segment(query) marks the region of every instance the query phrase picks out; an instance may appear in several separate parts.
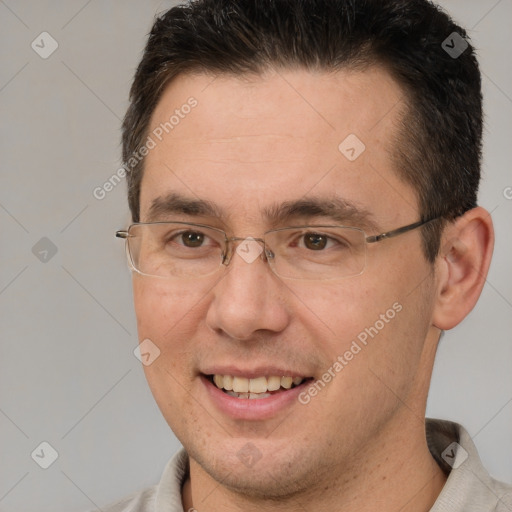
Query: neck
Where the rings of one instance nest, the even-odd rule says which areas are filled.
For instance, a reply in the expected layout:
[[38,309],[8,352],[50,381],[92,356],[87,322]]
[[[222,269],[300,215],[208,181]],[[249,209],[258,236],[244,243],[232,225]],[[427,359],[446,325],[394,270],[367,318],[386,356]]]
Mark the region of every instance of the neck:
[[357,460],[341,461],[336,470],[330,469],[315,488],[280,501],[270,500],[254,500],[225,487],[211,478],[194,460],[190,459],[190,476],[184,484],[182,493],[184,510],[194,509],[198,512],[253,511],[263,512],[270,511],[291,512],[302,508],[306,510],[330,510],[334,512],[370,512],[378,508],[382,512],[421,512],[430,510],[446,481],[446,477],[429,452],[426,440],[424,421],[417,418],[411,421],[411,410],[406,410],[401,414],[397,414],[392,423],[377,438],[368,443],[357,456]]

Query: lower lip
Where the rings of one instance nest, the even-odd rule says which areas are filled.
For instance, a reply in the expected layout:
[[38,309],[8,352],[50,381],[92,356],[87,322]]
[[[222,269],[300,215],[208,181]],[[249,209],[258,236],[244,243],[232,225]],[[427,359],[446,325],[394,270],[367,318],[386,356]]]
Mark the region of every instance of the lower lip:
[[200,378],[209,396],[216,406],[222,413],[235,419],[246,420],[265,420],[273,417],[294,403],[298,403],[298,396],[301,392],[311,381],[307,380],[295,387],[285,391],[281,391],[266,398],[252,399],[247,399],[232,397],[218,388],[205,376],[201,374]]

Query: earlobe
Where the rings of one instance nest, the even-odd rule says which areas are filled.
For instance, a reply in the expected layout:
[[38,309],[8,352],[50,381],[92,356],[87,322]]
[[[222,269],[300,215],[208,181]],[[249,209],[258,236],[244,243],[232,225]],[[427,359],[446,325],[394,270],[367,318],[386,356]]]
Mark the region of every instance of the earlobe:
[[463,320],[474,307],[482,291],[488,271],[492,255],[494,243],[494,231],[490,214],[484,208],[478,207],[465,213],[445,229],[441,244],[442,249],[436,264],[438,277],[438,290],[433,315],[433,325],[443,330],[451,329]]

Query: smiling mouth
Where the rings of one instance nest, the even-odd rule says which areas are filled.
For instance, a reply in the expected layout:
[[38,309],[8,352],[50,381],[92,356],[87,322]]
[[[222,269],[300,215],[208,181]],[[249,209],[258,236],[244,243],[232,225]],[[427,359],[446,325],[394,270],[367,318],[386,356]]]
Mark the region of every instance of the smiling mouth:
[[263,399],[279,393],[285,392],[313,379],[312,377],[268,376],[270,377],[263,376],[254,378],[250,378],[227,375],[204,375],[210,382],[219,389],[230,396],[241,399]]

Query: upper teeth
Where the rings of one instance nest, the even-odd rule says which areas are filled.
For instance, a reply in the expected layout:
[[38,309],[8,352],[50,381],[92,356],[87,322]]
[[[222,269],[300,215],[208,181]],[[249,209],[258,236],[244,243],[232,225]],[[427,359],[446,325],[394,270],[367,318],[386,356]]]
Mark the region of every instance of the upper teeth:
[[250,379],[243,377],[227,375],[214,375],[213,378],[214,382],[218,388],[239,393],[264,393],[268,391],[275,391],[282,387],[289,390],[293,385],[291,384],[298,385],[305,379],[301,377],[293,377],[285,376],[281,377],[277,376],[263,377],[265,376]]

